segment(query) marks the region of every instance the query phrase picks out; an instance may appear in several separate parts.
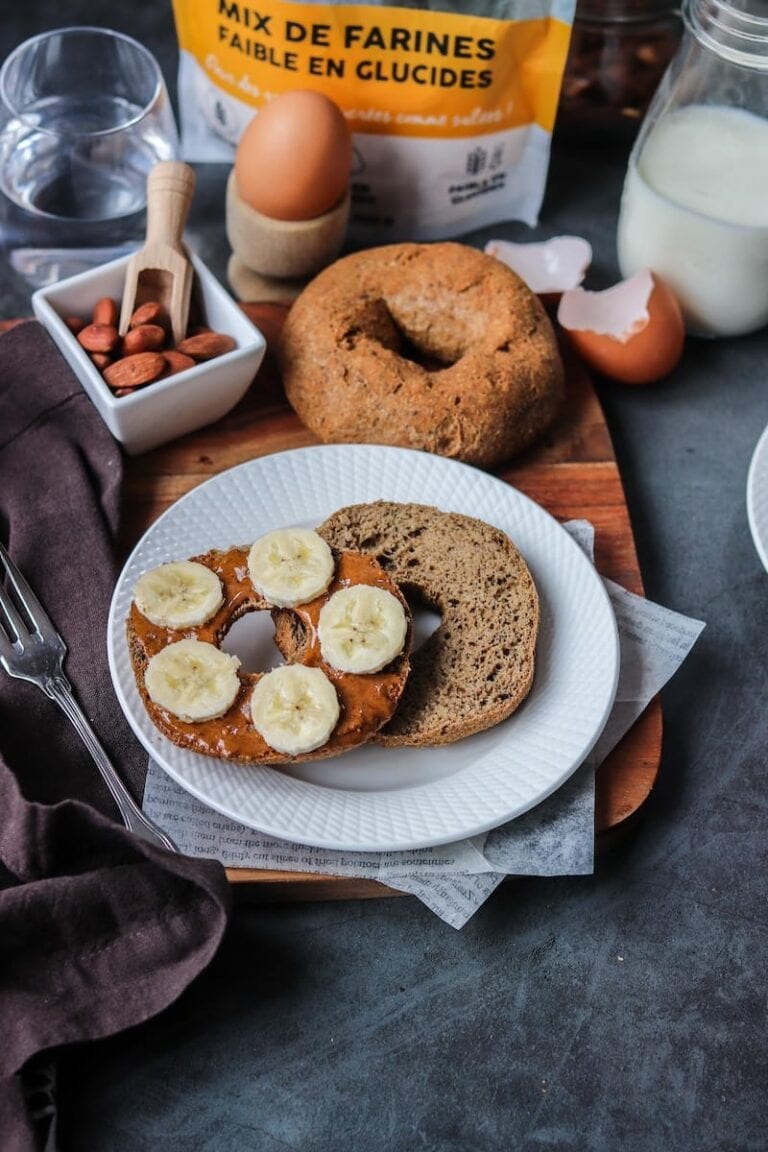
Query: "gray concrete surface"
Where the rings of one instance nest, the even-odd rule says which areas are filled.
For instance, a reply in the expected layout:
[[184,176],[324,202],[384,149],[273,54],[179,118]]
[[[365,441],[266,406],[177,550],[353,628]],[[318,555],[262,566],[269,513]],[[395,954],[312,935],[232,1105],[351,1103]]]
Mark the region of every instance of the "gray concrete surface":
[[[734,341],[689,341],[681,367],[669,383],[635,390],[605,383],[599,386],[623,475],[648,596],[708,625],[689,661],[663,694],[665,733],[661,779],[631,840],[599,863],[591,878],[508,882],[460,933],[444,925],[414,899],[239,909],[224,947],[209,971],[166,1014],[127,1035],[66,1055],[62,1063],[62,1149],[71,1152],[300,1152],[762,1152],[768,1145],[766,1028],[768,973],[766,742],[768,580],[751,543],[745,509],[745,483],[751,451],[768,419],[768,332]],[[614,234],[625,157],[571,147],[557,140],[539,237],[568,231],[591,239],[596,255],[592,287],[616,276]],[[26,5],[0,4],[0,55],[31,33],[65,23],[103,23],[134,32],[158,55],[173,90],[176,54],[170,5],[40,0]],[[223,268],[223,171],[203,171],[193,222],[215,267]],[[1,315],[25,311],[26,289],[0,271]],[[493,234],[531,236],[520,225]]]

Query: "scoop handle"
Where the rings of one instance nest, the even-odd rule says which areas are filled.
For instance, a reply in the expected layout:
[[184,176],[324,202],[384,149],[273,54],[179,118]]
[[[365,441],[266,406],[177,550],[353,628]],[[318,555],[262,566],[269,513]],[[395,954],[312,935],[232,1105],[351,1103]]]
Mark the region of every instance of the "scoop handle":
[[146,244],[167,244],[174,248],[181,248],[182,238],[195,187],[196,178],[191,166],[179,161],[162,161],[152,166],[147,179],[147,223]]

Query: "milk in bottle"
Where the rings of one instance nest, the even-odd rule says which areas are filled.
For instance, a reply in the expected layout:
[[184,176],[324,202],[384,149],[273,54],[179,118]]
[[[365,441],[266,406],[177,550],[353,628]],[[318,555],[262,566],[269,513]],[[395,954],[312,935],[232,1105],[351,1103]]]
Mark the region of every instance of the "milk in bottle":
[[722,336],[754,330],[768,323],[768,121],[743,110],[713,105],[689,105],[658,121],[638,159],[630,164],[623,194],[618,235],[619,262],[624,277],[648,267],[664,279],[678,296],[690,331]]
[[665,280],[679,298],[689,332],[709,336],[732,336],[756,330],[768,323],[768,19],[719,0],[687,0],[683,12],[686,28],[683,44],[660,86],[631,155],[621,203],[617,241],[619,263],[624,277],[647,267]]

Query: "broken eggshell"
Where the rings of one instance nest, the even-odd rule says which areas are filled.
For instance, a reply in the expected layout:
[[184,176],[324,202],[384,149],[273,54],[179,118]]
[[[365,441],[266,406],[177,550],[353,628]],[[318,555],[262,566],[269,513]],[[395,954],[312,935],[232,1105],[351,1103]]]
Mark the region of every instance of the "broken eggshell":
[[567,332],[568,338],[587,364],[605,376],[627,384],[649,384],[659,380],[671,372],[681,358],[685,335],[683,319],[679,303],[669,287],[648,270],[643,270],[604,291],[591,291],[578,287],[563,293],[557,312],[558,323]]
[[504,240],[489,240],[485,247],[485,253],[496,258],[519,275],[533,292],[542,296],[559,296],[562,292],[580,285],[592,260],[592,250],[590,244],[582,238],[574,236],[559,236],[543,242],[517,243]]

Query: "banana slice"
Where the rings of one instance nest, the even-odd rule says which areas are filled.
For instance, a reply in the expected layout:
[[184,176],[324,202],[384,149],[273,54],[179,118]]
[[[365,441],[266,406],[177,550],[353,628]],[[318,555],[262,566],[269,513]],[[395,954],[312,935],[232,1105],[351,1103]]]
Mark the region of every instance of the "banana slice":
[[301,665],[285,665],[268,672],[257,683],[251,696],[251,713],[254,726],[271,748],[288,755],[298,755],[312,751],[326,743],[337,723],[340,713],[339,701],[334,686],[322,670]]
[[145,686],[151,701],[184,721],[197,722],[222,716],[230,707],[238,694],[240,682],[237,672],[240,662],[237,657],[227,654],[212,644],[193,639],[184,639],[167,646],[150,658],[145,673]]
[[172,629],[179,629],[201,625],[211,618],[223,603],[224,597],[221,581],[214,571],[197,562],[185,560],[163,564],[144,573],[138,580],[134,589],[134,598],[139,611],[154,624]]
[[340,671],[355,673],[372,673],[381,670],[402,651],[407,633],[407,618],[401,602],[384,588],[368,585],[351,585],[334,593],[319,612],[318,633],[322,654],[327,663]]
[[308,602],[324,592],[330,583],[334,572],[333,555],[327,543],[313,530],[299,528],[288,528],[270,532],[256,541],[251,548],[248,562],[250,578],[257,591],[275,606],[289,607]]

